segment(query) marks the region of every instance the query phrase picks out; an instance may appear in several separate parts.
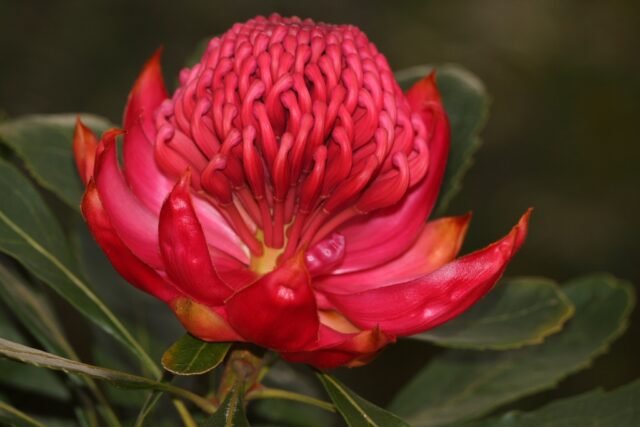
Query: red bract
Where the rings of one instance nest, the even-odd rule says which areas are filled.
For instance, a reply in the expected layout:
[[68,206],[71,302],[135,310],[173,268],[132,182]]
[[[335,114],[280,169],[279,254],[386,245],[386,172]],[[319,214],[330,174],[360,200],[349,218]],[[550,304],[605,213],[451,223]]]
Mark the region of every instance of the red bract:
[[[432,328],[463,312],[491,289],[526,236],[528,212],[506,237],[475,253],[456,259],[470,219],[469,215],[427,221],[441,185],[449,146],[449,124],[432,74],[403,94],[386,61],[363,33],[353,26],[337,26],[275,16],[250,20],[211,40],[199,64],[181,71],[179,88],[169,98],[162,79],[158,52],[146,65],[130,95],[124,118],[124,131],[107,131],[98,145],[90,131],[78,122],[74,147],[80,174],[88,185],[81,208],[93,234],[117,270],[134,285],[169,304],[188,332],[207,341],[247,341],[278,351],[286,359],[325,368],[366,364],[382,347],[396,339]],[[123,169],[118,162],[115,139],[124,132]]]

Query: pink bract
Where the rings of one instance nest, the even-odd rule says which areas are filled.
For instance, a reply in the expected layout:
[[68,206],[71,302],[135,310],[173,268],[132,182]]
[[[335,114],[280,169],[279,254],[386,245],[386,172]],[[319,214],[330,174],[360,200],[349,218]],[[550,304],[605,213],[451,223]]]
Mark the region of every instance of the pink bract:
[[[169,97],[161,75],[158,52],[149,60],[131,91],[124,117],[124,131],[110,130],[98,141],[89,129],[79,122],[73,144],[79,171],[87,186],[81,209],[94,236],[120,274],[134,285],[167,303],[190,333],[206,341],[246,341],[278,351],[285,359],[324,368],[365,365],[383,347],[396,339],[428,330],[462,313],[492,288],[527,235],[528,211],[506,237],[476,252],[456,259],[470,219],[469,215],[428,220],[441,186],[449,147],[449,126],[433,73],[417,83],[405,94],[399,87],[385,58],[358,28],[276,16],[254,18],[211,40],[199,64],[181,71],[179,88]],[[116,151],[116,137],[124,132],[123,163],[120,167]]]

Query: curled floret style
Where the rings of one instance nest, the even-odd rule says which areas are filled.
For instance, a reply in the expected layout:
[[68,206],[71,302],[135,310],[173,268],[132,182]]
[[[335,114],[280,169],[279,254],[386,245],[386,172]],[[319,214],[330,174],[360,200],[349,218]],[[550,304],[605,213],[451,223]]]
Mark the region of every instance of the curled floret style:
[[[461,313],[491,289],[526,236],[528,212],[506,237],[481,250],[455,260],[471,216],[449,217],[428,221],[442,181],[449,149],[449,123],[432,73],[403,94],[385,58],[358,28],[273,15],[234,25],[228,32],[210,41],[199,63],[180,72],[178,89],[169,97],[162,79],[157,52],[145,66],[130,94],[124,117],[124,131],[108,130],[100,141],[79,121],[73,141],[79,172],[88,187],[81,206],[92,233],[117,270],[132,284],[168,303],[189,333],[210,341],[248,341],[277,351],[286,359],[325,368],[366,364],[381,348],[397,338],[430,329]],[[122,168],[116,152],[116,138],[123,133]]]

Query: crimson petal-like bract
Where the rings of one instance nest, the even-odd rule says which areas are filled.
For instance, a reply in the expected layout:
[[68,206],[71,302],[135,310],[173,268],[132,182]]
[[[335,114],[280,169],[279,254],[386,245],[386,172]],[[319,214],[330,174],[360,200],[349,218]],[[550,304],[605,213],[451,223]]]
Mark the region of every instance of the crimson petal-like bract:
[[[170,96],[162,78],[159,49],[146,64],[129,95],[122,130],[107,131],[100,140],[78,119],[73,146],[79,174],[86,187],[81,210],[96,240],[118,272],[133,285],[166,303],[189,333],[205,341],[250,342],[279,352],[284,359],[325,369],[368,364],[380,350],[398,338],[426,331],[462,313],[492,288],[525,238],[529,211],[506,237],[476,252],[457,259],[471,215],[429,219],[442,184],[450,142],[449,121],[438,91],[436,73],[431,73],[403,94],[384,56],[357,27],[275,16],[254,18],[211,40],[198,64],[179,72],[179,86]],[[117,147],[119,137],[124,139],[120,164]]]
[[[406,282],[351,294],[329,294],[329,298],[342,313],[357,325],[363,328],[378,327],[391,334],[399,336],[412,335],[439,325],[456,316],[467,309],[490,290],[504,271],[508,262],[521,245],[527,232],[527,226],[530,212],[527,212],[507,236],[483,249],[455,260],[426,275]],[[403,307],[401,312],[396,307]]]
[[94,182],[90,181],[88,185],[81,204],[83,216],[86,220],[93,235],[99,245],[107,255],[114,267],[125,279],[139,288],[165,302],[169,302],[180,296],[179,292],[162,278],[149,266],[135,256],[117,235],[102,205]]

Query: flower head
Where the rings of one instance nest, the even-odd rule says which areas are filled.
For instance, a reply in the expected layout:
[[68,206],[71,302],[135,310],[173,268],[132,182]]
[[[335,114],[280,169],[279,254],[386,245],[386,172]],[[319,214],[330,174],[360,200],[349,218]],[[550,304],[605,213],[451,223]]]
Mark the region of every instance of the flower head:
[[249,341],[280,352],[284,358],[325,368],[366,363],[384,346],[397,338],[430,329],[461,313],[489,291],[525,238],[528,213],[503,240],[456,260],[470,216],[443,218],[427,222],[441,185],[449,146],[449,126],[432,73],[403,94],[385,58],[359,29],[273,15],[234,25],[228,32],[211,40],[199,64],[181,71],[179,87],[170,98],[162,80],[158,53],[147,63],[129,97],[124,119],[123,169],[118,163],[115,140],[123,131],[107,131],[100,142],[79,122],[74,143],[78,168],[88,187],[81,208],[94,236],[115,267],[130,283],[168,303],[189,333],[208,341]]

